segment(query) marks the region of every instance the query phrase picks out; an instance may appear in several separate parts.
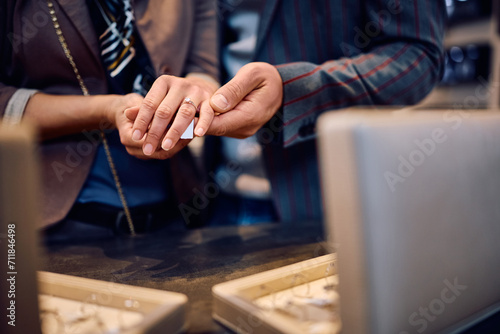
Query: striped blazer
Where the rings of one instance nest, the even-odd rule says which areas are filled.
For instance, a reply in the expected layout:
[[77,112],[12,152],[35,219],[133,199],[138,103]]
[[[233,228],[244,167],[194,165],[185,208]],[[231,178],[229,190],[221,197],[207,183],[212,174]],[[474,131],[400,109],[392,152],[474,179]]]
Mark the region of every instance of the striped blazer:
[[272,187],[273,198],[282,222],[294,222],[308,220],[322,220],[322,206],[315,138],[315,123],[319,115],[325,111],[358,105],[408,105],[417,103],[429,93],[442,76],[443,62],[443,39],[446,8],[443,0],[267,0],[259,28],[255,61],[263,61],[275,64],[282,78],[284,96],[282,109],[270,123],[258,134],[261,141],[265,144],[264,157]]

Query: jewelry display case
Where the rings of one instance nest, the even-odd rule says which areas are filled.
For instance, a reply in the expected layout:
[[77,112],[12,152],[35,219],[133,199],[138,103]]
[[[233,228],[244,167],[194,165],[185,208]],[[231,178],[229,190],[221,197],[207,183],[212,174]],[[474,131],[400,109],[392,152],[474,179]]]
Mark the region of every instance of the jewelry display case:
[[186,329],[185,317],[187,297],[183,294],[121,284],[40,271],[38,275],[39,304],[41,329],[43,334],[52,334],[73,332],[82,334],[115,333],[129,334],[133,333],[152,334],[179,333]]
[[336,254],[330,254],[220,284],[213,287],[212,292],[214,297],[213,316],[220,323],[238,333],[311,333],[338,333],[341,328],[340,319],[338,313],[338,294],[336,290],[338,279],[336,268]]

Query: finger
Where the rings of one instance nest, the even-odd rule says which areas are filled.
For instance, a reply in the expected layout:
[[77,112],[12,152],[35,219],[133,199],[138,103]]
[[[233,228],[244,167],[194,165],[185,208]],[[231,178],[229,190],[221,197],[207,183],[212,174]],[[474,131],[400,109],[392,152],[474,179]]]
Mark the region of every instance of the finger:
[[[184,92],[174,88],[170,90],[165,98],[158,107],[146,136],[143,146],[144,155],[151,155],[160,144],[169,125],[175,114],[179,108],[184,97]],[[194,109],[192,105],[190,109]],[[178,115],[174,118],[177,119]]]
[[152,154],[148,156],[143,153],[142,149],[133,147],[127,147],[127,152],[131,155],[137,158],[144,160],[153,160],[151,159],[162,160],[169,159],[181,150],[188,145],[191,140],[189,139],[181,139],[171,150],[167,151],[160,149],[156,151]]
[[256,122],[256,116],[255,112],[256,106],[252,100],[244,100],[237,105],[233,110],[215,117],[214,118],[206,134],[207,135],[223,136],[241,139],[246,138],[254,134],[261,126],[259,122]]
[[233,123],[231,119],[235,113],[231,112],[231,113],[222,114],[214,118],[206,132],[205,135],[223,136],[232,137],[232,134],[235,129]]
[[120,141],[122,145],[126,148],[133,148],[141,151],[142,153],[142,142],[137,142],[131,139],[131,134],[129,133],[122,133],[124,134],[120,134]]
[[[135,119],[133,127],[133,139],[138,140],[142,139],[147,131],[153,118],[157,113],[158,108],[166,96],[169,92],[172,77],[164,75],[160,77],[156,80],[144,99],[141,105],[137,116]],[[166,110],[162,110],[161,113],[166,112]]]
[[124,111],[125,115],[129,120],[133,122],[136,119],[139,112],[140,108],[139,106],[134,106],[136,107],[132,107],[128,108]]
[[152,154],[148,155],[144,154],[142,146],[137,146],[137,142],[135,145],[127,145],[125,146],[128,153],[136,157],[147,160],[151,159],[155,159],[156,154],[161,151],[162,151],[161,148],[157,148]]
[[129,147],[129,146],[141,148],[142,146],[142,142],[134,141],[132,138],[132,130],[133,122],[125,116],[126,109],[121,116],[117,117],[116,126],[119,133],[120,141],[125,147]]
[[234,78],[216,91],[210,100],[210,104],[215,112],[223,113],[232,109],[233,108],[261,83],[262,79],[260,75],[258,75],[258,71],[254,70],[254,63],[250,63],[242,67],[237,73]]
[[192,102],[187,102],[184,100],[178,110],[174,120],[164,139],[162,144],[162,148],[167,151],[173,148],[179,140],[182,135],[186,130],[194,118],[197,110],[197,107],[200,102],[195,96],[191,101]]
[[214,118],[214,112],[208,101],[204,101],[201,103],[200,110],[200,114],[199,118],[195,127],[195,131],[194,132],[196,136],[201,137],[204,135],[212,122]]

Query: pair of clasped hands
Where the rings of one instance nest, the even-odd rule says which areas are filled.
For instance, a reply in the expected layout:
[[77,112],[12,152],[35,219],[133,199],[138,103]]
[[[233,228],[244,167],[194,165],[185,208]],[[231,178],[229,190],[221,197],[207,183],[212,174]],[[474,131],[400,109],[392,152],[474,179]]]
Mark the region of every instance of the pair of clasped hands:
[[[189,143],[191,139],[179,139],[194,118],[195,122],[194,135],[200,137],[205,135],[226,136],[236,138],[245,138],[254,134],[271,118],[282,104],[282,82],[279,73],[273,66],[266,63],[250,63],[242,68],[232,80],[220,88],[204,79],[194,76],[183,78],[165,75],[158,78],[143,99],[136,94],[132,98],[138,105],[125,109],[121,117],[117,117],[117,125],[122,143],[130,154],[140,159],[169,159]],[[185,102],[187,97],[192,102]]]

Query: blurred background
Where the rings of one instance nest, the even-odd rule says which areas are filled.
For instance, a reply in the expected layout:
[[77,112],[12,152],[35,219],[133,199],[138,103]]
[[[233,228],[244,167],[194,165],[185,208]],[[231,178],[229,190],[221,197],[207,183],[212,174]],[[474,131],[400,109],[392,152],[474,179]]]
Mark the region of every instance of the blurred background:
[[498,24],[500,11],[498,0],[445,0],[448,19],[445,39],[446,61],[444,76],[440,84],[428,97],[422,104],[430,106],[461,108],[479,108],[498,107],[500,102],[499,96],[500,92],[500,28]]

